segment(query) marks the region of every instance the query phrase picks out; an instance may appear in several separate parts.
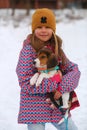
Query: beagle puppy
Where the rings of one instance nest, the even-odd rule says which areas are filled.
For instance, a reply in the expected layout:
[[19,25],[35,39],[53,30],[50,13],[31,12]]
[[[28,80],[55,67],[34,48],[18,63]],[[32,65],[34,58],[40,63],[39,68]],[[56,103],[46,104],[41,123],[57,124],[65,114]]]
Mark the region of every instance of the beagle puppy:
[[[62,80],[62,74],[60,70],[59,71],[58,61],[54,53],[49,49],[45,47],[43,48],[39,51],[36,60],[35,58],[33,65],[34,63],[34,65],[38,70],[38,72],[34,74],[34,75],[30,80],[30,85],[32,85],[36,84],[36,87],[38,87],[41,83],[43,79],[44,78],[48,78],[53,77],[56,73],[60,75],[60,76]],[[61,98],[57,101],[55,101],[55,99],[53,97],[54,93],[52,92],[48,94],[50,95],[49,96],[51,100],[53,103],[57,108],[61,106],[61,111],[63,107],[64,108],[68,108],[69,106],[68,101],[69,103],[69,93],[67,93],[63,94]]]
[[36,72],[35,75],[31,78],[30,83],[32,85],[36,84],[36,87],[38,87],[41,83],[43,79],[44,78],[48,78],[52,77],[57,73],[61,74],[59,75],[62,76],[58,66],[58,63],[54,53],[52,53],[52,51],[46,48],[44,48],[40,50],[38,54],[38,57],[34,60],[34,64],[35,66],[38,70],[37,74]]

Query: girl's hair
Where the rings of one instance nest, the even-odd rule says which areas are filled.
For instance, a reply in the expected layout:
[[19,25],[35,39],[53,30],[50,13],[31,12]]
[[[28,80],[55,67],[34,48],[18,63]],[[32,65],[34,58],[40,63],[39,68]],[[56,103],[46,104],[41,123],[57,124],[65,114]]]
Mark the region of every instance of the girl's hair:
[[34,33],[30,35],[30,39],[32,47],[36,50],[37,53],[40,49],[49,44],[49,45],[53,47],[51,48],[54,48],[55,54],[56,57],[61,60],[61,61],[63,65],[66,61],[66,58],[64,57],[64,53],[62,49],[62,40],[57,34],[56,36],[54,32],[50,40],[46,42],[44,42],[37,38]]

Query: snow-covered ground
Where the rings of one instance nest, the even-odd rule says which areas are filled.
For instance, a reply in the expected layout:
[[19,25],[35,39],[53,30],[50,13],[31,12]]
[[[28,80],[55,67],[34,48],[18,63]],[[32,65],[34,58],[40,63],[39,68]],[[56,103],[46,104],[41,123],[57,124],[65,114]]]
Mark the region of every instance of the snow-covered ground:
[[[31,34],[31,26],[30,28],[31,20],[31,12],[30,16],[21,15],[24,13],[17,14],[19,13],[17,11],[14,17],[10,17],[9,11],[4,10],[0,10],[0,130],[27,130],[26,125],[19,125],[17,122],[17,118],[19,109],[20,89],[15,71],[18,59],[19,53],[22,47],[22,43],[23,41],[30,32]],[[87,128],[87,119],[86,121],[87,113],[87,100],[86,102],[87,97],[87,93],[86,89],[87,85],[87,80],[86,76],[87,72],[87,10],[83,11],[82,10],[74,12],[72,10],[72,15],[66,11],[65,12],[63,11],[55,12],[57,19],[57,29],[56,33],[63,39],[63,47],[64,49],[66,54],[70,60],[78,64],[81,72],[81,76],[79,84],[77,89],[76,90],[80,103],[80,107],[72,111],[72,115],[73,119],[76,123],[79,129],[80,130],[86,130]],[[46,130],[47,130],[51,129],[56,130],[51,124],[46,124]]]

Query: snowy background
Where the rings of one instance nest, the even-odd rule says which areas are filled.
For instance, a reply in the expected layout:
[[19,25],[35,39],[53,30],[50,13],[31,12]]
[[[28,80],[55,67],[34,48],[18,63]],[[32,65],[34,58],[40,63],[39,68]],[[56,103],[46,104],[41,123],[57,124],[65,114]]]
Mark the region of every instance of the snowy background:
[[[25,11],[21,10],[23,11],[16,10],[15,15],[14,17],[9,14],[11,14],[11,10],[0,10],[0,130],[27,130],[27,129],[26,125],[22,125],[17,123],[17,119],[19,108],[20,92],[20,88],[18,84],[18,80],[15,71],[19,55],[20,49],[21,51],[23,41],[30,32],[31,34],[31,26],[30,28],[31,20],[31,16],[33,12],[34,11],[31,11],[29,16],[25,16]],[[87,83],[87,33],[87,10],[60,10],[55,12],[56,17],[57,21],[57,29],[56,33],[63,39],[63,48],[66,54],[70,60],[78,64],[81,72],[81,76],[79,84],[77,89],[76,90],[80,103],[80,107],[72,111],[71,111],[73,119],[77,125],[79,129],[80,130],[86,130],[87,128],[87,100],[86,102],[87,96],[87,89],[86,91]],[[53,130],[57,130],[50,124],[46,124],[46,130],[52,129]]]

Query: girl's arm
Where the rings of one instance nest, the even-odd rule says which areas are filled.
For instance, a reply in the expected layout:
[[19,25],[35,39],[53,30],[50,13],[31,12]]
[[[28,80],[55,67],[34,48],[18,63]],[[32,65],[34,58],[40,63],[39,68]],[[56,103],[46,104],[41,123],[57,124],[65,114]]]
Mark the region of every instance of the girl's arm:
[[62,94],[66,92],[70,92],[74,90],[78,85],[80,77],[80,73],[81,74],[78,68],[78,65],[74,63],[73,63],[66,58],[65,53],[64,56],[66,59],[66,63],[65,64],[60,66],[62,70],[64,75],[63,74],[62,80],[59,84],[59,86],[57,90],[61,92]]
[[20,88],[21,86],[22,91],[27,92],[31,94],[41,93],[45,93],[53,91],[56,89],[57,89],[58,85],[56,81],[53,82],[51,79],[43,79],[42,83],[41,84],[41,85],[36,88],[35,84],[34,86],[32,86],[30,85],[30,81],[31,77],[35,74],[35,67],[33,65],[33,61],[36,57],[36,53],[35,50],[30,46],[32,45],[29,45],[25,44],[22,49],[20,53],[19,60],[17,65],[16,72],[18,77]]

